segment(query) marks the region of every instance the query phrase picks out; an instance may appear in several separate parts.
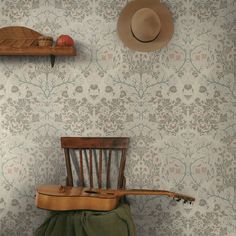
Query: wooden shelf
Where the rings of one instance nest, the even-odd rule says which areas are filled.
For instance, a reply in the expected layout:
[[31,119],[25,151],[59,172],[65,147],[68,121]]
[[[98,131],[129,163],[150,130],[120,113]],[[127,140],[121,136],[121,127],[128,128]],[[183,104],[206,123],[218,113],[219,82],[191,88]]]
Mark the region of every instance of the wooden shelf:
[[15,56],[48,56],[52,55],[57,56],[74,56],[76,55],[76,51],[74,47],[22,47],[18,48],[12,47],[0,47],[0,55]]
[[76,56],[76,49],[73,47],[68,47],[48,46],[42,47],[38,46],[38,38],[43,35],[31,29],[25,27],[15,26],[5,27],[0,29],[0,56],[51,56],[51,65],[54,66],[55,58],[57,56]]

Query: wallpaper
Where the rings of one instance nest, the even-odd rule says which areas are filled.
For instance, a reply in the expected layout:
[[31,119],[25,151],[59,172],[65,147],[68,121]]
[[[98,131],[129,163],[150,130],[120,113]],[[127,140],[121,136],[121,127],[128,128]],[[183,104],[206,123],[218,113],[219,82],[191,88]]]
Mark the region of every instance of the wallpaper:
[[131,141],[126,168],[127,188],[143,188],[164,189],[184,193],[196,197],[194,205],[178,203],[167,197],[129,197],[138,236],[231,236],[235,234],[236,217],[235,180],[236,132],[236,84],[235,71],[236,5],[234,0],[163,0],[173,14],[175,30],[173,37],[166,48],[150,53],[142,53],[133,51],[123,46],[117,35],[116,25],[119,14],[128,1],[122,0],[0,0],[0,26],[20,25],[29,27],[46,35],[57,37],[61,34],[70,34],[75,40],[78,53],[76,57],[57,57],[54,68],[50,67],[50,59],[46,57],[0,57],[0,236],[19,236],[30,235],[45,220],[47,213],[34,207],[35,186],[46,183],[56,184],[65,182],[65,166],[60,141],[60,136],[129,136]]

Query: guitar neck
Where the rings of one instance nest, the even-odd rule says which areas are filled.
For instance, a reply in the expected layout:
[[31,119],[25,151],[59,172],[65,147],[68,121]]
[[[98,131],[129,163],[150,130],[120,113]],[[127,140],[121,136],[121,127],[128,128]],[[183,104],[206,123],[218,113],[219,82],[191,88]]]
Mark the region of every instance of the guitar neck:
[[101,191],[107,194],[112,193],[113,193],[117,195],[117,196],[134,195],[162,195],[175,198],[182,199],[188,201],[195,201],[195,198],[185,195],[169,191],[161,190],[157,190],[139,189],[119,189],[115,190],[105,190]]
[[116,189],[116,194],[120,196],[131,195],[163,195],[171,197],[172,193],[168,191],[162,190],[156,190],[140,189],[118,189],[117,191]]

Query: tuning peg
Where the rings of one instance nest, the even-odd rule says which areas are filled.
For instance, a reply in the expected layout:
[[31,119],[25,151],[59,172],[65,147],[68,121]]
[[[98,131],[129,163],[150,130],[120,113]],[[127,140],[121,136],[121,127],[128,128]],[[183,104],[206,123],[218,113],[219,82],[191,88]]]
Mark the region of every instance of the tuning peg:
[[182,199],[179,198],[177,198],[176,201],[178,202]]
[[187,200],[184,200],[183,203],[186,204],[187,202]]

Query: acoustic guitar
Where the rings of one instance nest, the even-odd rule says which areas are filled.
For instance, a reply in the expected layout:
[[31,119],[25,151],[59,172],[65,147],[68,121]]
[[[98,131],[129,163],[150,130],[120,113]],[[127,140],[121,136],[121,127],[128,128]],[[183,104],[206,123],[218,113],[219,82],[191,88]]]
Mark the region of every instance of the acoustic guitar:
[[179,201],[183,198],[184,204],[188,202],[191,204],[196,199],[189,196],[176,193],[168,191],[160,190],[133,189],[95,189],[80,187],[72,187],[56,185],[42,185],[37,188],[36,195],[36,206],[43,209],[60,211],[71,210],[86,210],[109,211],[115,209],[118,205],[121,197],[127,195],[162,195],[173,198]]

